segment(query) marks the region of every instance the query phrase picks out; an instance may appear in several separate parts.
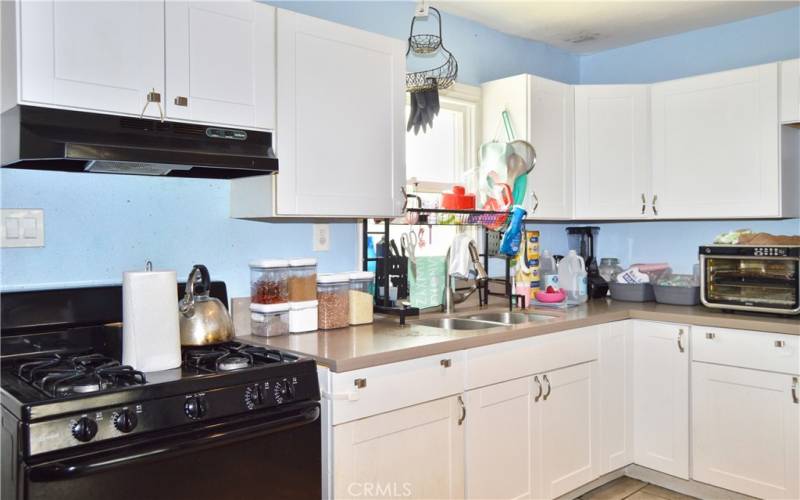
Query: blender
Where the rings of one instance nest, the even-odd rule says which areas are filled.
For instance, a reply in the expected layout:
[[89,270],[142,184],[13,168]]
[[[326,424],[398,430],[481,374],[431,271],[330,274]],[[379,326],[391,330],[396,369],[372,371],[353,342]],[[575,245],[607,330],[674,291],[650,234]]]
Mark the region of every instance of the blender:
[[589,298],[595,298],[606,297],[608,290],[608,284],[604,278],[600,275],[597,260],[595,257],[595,242],[600,228],[596,226],[584,226],[580,227],[566,227],[568,238],[568,246],[570,250],[573,250],[585,260],[587,275],[587,290]]

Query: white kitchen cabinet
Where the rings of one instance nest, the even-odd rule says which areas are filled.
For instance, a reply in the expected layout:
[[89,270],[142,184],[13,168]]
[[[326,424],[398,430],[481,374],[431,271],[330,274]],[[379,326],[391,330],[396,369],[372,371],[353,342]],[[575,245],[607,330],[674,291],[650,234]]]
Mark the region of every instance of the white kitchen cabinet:
[[400,214],[403,202],[401,188],[405,183],[404,145],[405,41],[371,33],[334,23],[279,9],[277,15],[277,154],[280,160],[280,172],[277,177],[277,215],[382,216]]
[[782,123],[796,123],[800,122],[800,59],[793,59],[780,62],[780,118]]
[[170,1],[165,2],[166,101],[165,106],[168,118],[263,129],[275,129],[275,8],[258,2],[244,1],[211,2],[205,1]]
[[633,325],[634,347],[634,460],[636,464],[685,479],[689,477],[689,326],[635,320]]
[[652,85],[653,193],[656,198],[655,208],[659,217],[689,219],[696,218],[781,217],[781,179],[778,102],[778,64],[774,63],[659,83]]
[[633,395],[634,367],[633,344],[633,323],[629,321],[620,321],[599,326],[600,352],[598,361],[599,369],[601,400],[600,427],[602,431],[599,437],[601,451],[600,474],[607,473],[633,463],[634,455]]
[[535,498],[534,481],[533,445],[536,439],[533,434],[533,401],[537,393],[533,390],[540,386],[541,380],[537,375],[538,384],[534,384],[533,377],[525,377],[466,392],[464,396],[467,413],[465,436],[466,497],[472,499],[498,499]]
[[517,139],[524,139],[534,146],[537,154],[536,166],[528,176],[527,195],[524,203],[529,219],[568,219],[572,217],[574,182],[574,97],[573,86],[531,75],[520,75],[482,84],[483,141],[507,140],[501,117],[502,110],[508,110]]
[[791,499],[800,498],[800,405],[792,393],[792,386],[798,384],[796,376],[697,362],[692,364],[693,479],[760,498]]
[[333,498],[378,497],[395,497],[452,499],[464,497],[464,414],[459,395],[445,398],[339,425],[333,428]]
[[649,85],[583,85],[575,87],[575,219],[633,219],[650,217],[651,195]]
[[[164,95],[164,70],[165,66],[164,43],[164,3],[156,1],[139,2],[47,1],[22,1],[18,3],[18,66],[20,87],[18,93],[19,102],[37,105],[46,105],[100,112],[139,115],[143,112],[148,93],[152,91]],[[151,104],[144,111],[145,116],[160,116],[157,105]]]

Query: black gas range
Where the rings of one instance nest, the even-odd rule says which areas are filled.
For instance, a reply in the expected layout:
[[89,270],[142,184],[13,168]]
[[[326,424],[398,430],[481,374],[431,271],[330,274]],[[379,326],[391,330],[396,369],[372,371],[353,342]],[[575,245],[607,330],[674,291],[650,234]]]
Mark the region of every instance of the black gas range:
[[158,372],[143,372],[121,364],[121,325],[107,322],[116,316],[118,286],[94,288],[2,294],[2,334],[0,338],[2,418],[2,499],[70,498],[264,498],[266,493],[253,486],[268,470],[271,497],[319,498],[321,485],[321,458],[318,381],[315,362],[283,352],[235,342],[182,349],[182,367]]

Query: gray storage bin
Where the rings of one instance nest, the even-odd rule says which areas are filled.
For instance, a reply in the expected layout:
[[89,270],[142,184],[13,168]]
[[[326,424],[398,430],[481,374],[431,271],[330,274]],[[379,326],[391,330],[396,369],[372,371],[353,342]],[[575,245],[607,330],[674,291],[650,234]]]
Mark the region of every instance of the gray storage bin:
[[654,301],[655,299],[653,287],[650,283],[632,284],[626,284],[611,282],[609,285],[611,294],[611,298],[615,300],[635,302],[645,302]]
[[656,301],[660,303],[678,305],[697,305],[700,301],[700,286],[689,287],[679,286],[653,285]]

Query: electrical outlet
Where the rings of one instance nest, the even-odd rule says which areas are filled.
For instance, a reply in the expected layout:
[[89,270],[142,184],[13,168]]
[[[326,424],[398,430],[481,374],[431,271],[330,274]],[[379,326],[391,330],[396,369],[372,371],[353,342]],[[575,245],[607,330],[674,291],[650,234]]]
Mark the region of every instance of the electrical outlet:
[[44,214],[42,209],[0,209],[0,227],[1,235],[0,247],[4,248],[27,247],[44,247]]
[[329,224],[313,224],[313,251],[321,252],[324,251],[329,251],[330,247],[330,228]]

